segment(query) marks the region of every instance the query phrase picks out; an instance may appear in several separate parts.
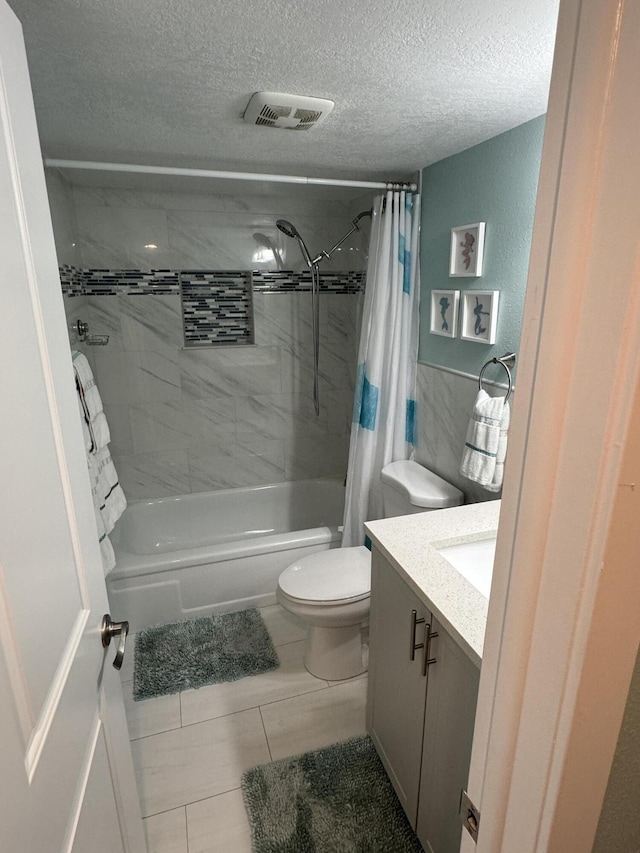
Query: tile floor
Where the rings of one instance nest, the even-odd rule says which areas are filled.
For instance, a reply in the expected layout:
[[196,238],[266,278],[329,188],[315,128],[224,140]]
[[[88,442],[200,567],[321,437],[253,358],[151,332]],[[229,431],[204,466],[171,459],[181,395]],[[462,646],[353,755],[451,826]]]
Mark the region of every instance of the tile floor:
[[149,853],[251,853],[250,835],[240,787],[242,773],[252,766],[310,750],[365,732],[366,675],[342,682],[329,682],[312,677],[302,665],[305,631],[289,613],[276,604],[261,611],[278,652],[280,669],[257,676],[139,702],[132,701],[133,655],[123,667],[122,676],[132,749]]

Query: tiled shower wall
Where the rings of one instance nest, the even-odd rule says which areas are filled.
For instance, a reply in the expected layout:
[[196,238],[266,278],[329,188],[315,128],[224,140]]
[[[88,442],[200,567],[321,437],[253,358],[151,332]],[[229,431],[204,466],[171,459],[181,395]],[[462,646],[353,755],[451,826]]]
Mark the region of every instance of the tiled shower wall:
[[[112,432],[112,452],[125,492],[131,500],[329,475],[345,475],[356,358],[360,294],[321,294],[320,417],[315,415],[312,398],[311,319],[310,292],[287,292],[254,291],[255,345],[184,350],[179,293],[84,295],[64,298],[69,322],[81,315],[94,334],[110,334],[109,346],[88,348]],[[313,251],[331,245],[346,230],[353,215],[366,206],[302,200],[297,197],[238,197],[70,188],[54,178],[49,184],[59,258],[83,268],[254,269],[302,269],[296,244],[275,229],[275,218],[292,219]],[[332,268],[361,269],[364,262],[361,239],[359,234]],[[144,249],[145,245],[157,245],[159,250]]]

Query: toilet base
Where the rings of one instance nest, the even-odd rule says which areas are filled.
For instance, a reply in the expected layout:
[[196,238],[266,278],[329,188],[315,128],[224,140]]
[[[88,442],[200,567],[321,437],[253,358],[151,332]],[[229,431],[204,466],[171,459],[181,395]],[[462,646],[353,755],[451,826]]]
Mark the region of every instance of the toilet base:
[[350,678],[365,672],[367,668],[363,661],[362,626],[359,624],[342,627],[322,627],[314,624],[309,627],[304,656],[304,665],[311,674],[324,680],[341,680]]

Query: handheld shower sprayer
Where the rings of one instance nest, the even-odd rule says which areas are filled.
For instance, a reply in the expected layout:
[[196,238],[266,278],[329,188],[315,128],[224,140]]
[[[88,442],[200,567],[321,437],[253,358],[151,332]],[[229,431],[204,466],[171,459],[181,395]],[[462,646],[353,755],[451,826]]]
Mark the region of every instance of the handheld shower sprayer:
[[323,250],[313,260],[301,236],[293,224],[287,220],[277,219],[276,224],[277,228],[288,237],[296,239],[298,243],[304,259],[311,273],[312,289],[312,310],[313,316],[312,320],[314,367],[314,388],[313,393],[316,415],[319,415],[319,302],[319,293],[320,281],[319,264],[322,260],[327,259],[343,244],[348,237],[356,231],[360,231],[359,221],[366,216],[372,217],[372,210],[365,210],[358,214],[352,221],[352,228],[328,251]]
[[310,254],[301,236],[293,224],[286,220],[278,219],[276,223],[277,228],[288,237],[296,239],[299,245],[305,261],[310,268],[313,264]]

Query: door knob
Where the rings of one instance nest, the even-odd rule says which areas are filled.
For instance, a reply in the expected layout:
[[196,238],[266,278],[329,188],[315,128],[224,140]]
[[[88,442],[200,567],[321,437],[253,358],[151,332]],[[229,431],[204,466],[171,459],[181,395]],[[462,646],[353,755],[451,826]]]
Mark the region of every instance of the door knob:
[[106,648],[110,645],[112,637],[119,635],[120,639],[113,663],[113,667],[118,670],[121,670],[125,652],[126,640],[129,630],[129,621],[115,622],[111,620],[110,614],[105,614],[102,619],[101,632],[102,645]]

